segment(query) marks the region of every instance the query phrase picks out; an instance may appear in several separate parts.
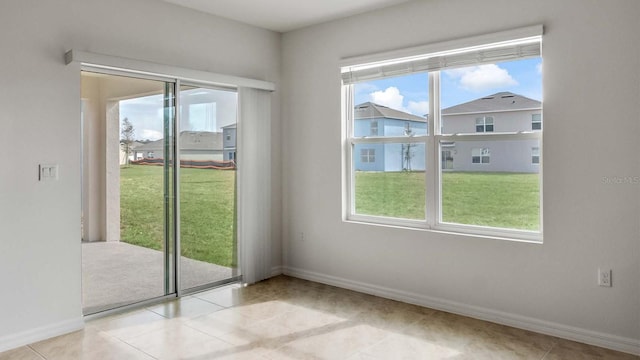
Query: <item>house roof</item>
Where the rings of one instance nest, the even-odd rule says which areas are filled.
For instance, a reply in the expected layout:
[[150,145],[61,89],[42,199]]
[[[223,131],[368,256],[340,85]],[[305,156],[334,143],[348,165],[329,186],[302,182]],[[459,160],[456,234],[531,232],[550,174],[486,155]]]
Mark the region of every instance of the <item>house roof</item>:
[[[221,132],[188,131],[184,131],[180,133],[180,146],[182,150],[223,150],[223,140]],[[135,151],[158,151],[162,149],[164,140],[160,139],[136,147]]]
[[446,115],[466,113],[477,113],[501,111],[513,111],[529,109],[541,109],[541,102],[537,100],[532,99],[516,94],[509,92],[500,92],[464,103],[456,105],[446,108],[441,111],[441,115]]
[[365,102],[354,107],[354,115],[355,119],[363,119],[384,118],[413,121],[422,122],[427,122],[426,118],[404,112],[370,102]]

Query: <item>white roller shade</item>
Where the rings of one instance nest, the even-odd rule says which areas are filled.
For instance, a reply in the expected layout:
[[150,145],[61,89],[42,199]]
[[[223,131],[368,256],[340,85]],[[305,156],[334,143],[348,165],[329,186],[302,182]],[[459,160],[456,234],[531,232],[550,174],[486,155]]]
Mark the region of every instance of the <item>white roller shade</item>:
[[[415,53],[415,55],[397,57],[393,58],[393,53],[389,53],[387,60],[360,63],[355,65],[343,66],[341,69],[343,84],[347,85],[353,83],[420,72],[434,71],[489,63],[493,63],[541,56],[541,48],[542,26],[512,32],[513,37],[509,39],[509,32],[495,34],[495,38],[500,40],[490,41],[491,35],[486,35],[474,39],[479,44],[470,45],[468,40],[464,43],[451,42],[424,46],[419,48],[409,49],[395,53]],[[430,52],[429,50],[448,48],[449,49]],[[427,52],[418,53],[422,50]]]

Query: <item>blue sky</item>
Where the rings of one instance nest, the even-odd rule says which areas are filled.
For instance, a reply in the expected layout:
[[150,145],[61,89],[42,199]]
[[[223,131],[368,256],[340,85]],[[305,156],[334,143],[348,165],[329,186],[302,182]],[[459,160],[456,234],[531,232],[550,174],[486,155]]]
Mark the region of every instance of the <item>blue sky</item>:
[[[194,131],[207,131],[222,132],[222,127],[236,122],[237,104],[237,96],[235,92],[201,88],[194,88],[181,91],[181,109],[183,109],[181,131],[189,130]],[[119,106],[121,123],[126,116],[133,125],[134,129],[134,140],[157,140],[163,138],[163,124],[164,120],[163,95],[159,94],[134,98],[120,101]]]
[[[523,60],[481,65],[443,71],[441,75],[441,108],[445,108],[489,95],[498,92],[507,91],[542,101],[542,65],[541,57]],[[355,105],[368,101],[417,115],[424,116],[428,111],[428,73],[420,73],[402,77],[388,78],[355,84]]]

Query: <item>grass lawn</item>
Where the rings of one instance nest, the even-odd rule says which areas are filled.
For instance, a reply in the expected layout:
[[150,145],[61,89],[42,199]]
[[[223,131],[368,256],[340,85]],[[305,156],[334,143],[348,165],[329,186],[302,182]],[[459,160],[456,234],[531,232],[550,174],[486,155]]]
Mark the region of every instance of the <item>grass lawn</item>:
[[[443,221],[456,223],[531,230],[537,230],[539,225],[539,183],[537,174],[489,173],[472,173],[450,172],[442,174],[442,193]],[[235,171],[229,171],[181,168],[181,231],[182,255],[194,259],[225,266],[235,266],[234,216],[235,212],[234,191]],[[159,250],[163,247],[164,222],[163,207],[162,166],[133,165],[121,169],[121,237],[124,242]],[[424,173],[384,172],[356,172],[356,209],[359,214],[364,214],[415,219],[424,219],[425,209]]]
[[[235,209],[234,193],[235,171],[182,168],[181,173],[181,256],[225,266],[236,266],[235,245],[233,228]],[[159,250],[164,247],[163,180],[163,168],[159,166],[132,165],[121,169],[121,237],[124,242]]]
[[[539,230],[539,174],[446,172],[442,174],[442,220],[446,222],[528,230]],[[424,173],[416,172],[411,173],[399,172],[356,172],[356,211],[361,214],[418,219],[424,219],[425,209]]]

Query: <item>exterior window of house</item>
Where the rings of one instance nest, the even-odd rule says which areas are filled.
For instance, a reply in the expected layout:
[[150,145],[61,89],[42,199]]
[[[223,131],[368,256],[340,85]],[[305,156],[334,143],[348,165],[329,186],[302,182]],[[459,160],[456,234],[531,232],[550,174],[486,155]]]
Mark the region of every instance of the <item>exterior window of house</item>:
[[364,163],[373,163],[376,161],[375,158],[375,149],[361,149],[361,162]]
[[473,148],[471,152],[472,156],[472,163],[475,164],[489,164],[490,162],[490,149],[488,148]]
[[147,157],[151,159],[155,158],[155,156],[154,152],[148,152]]
[[231,140],[231,135],[227,134],[226,136],[226,140],[229,141]]
[[542,118],[541,114],[532,114],[532,118],[531,127],[532,130],[541,130],[542,128]]
[[539,164],[540,162],[540,148],[538,147],[532,147],[531,150],[531,163],[534,164]]
[[378,134],[378,121],[376,120],[372,120],[371,122],[370,135],[373,136],[377,136]]
[[[344,160],[344,220],[520,240],[542,241],[541,207],[542,99],[541,53],[542,25],[402,50],[344,61],[341,70],[343,88]],[[384,120],[384,135],[371,137],[379,122]],[[500,113],[500,129],[495,128],[495,117]]]
[[476,132],[493,132],[494,130],[494,121],[493,117],[485,116],[484,117],[480,117],[476,118]]

